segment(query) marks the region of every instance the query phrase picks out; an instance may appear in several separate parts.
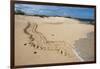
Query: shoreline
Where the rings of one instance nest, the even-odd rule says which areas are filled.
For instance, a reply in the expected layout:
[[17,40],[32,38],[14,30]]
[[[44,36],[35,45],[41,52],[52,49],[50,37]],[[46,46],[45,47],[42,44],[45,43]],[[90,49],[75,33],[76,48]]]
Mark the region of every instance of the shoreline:
[[82,38],[76,41],[75,40],[74,46],[75,44],[75,48],[80,57],[84,59],[82,60],[89,61],[93,61],[94,59],[94,32],[89,32],[91,33],[88,33],[86,38]]

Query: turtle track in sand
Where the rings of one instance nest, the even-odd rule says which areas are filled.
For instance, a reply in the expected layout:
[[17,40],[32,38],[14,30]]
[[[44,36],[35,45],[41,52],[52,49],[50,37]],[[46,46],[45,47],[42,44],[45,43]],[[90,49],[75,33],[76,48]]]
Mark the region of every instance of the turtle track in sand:
[[[27,44],[23,44],[26,45],[28,44],[28,46],[33,48],[34,49],[40,50],[51,51],[55,51],[59,54],[64,55],[62,56],[72,57],[71,53],[67,51],[69,50],[65,48],[66,45],[64,41],[48,41],[41,32],[39,32],[36,30],[38,26],[38,24],[36,23],[32,23],[32,24],[28,22],[26,27],[24,28],[24,32],[27,36],[28,35],[29,42],[28,40]],[[36,52],[35,51],[35,53],[36,53]]]

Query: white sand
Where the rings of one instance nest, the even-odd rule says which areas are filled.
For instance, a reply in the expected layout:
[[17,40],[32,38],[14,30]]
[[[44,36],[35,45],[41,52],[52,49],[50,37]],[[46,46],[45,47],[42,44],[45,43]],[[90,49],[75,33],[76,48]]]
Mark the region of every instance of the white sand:
[[[80,39],[81,38],[86,38],[88,33],[93,32],[94,32],[94,27],[93,25],[83,24],[79,21],[74,19],[73,19],[61,17],[47,17],[43,18],[34,16],[15,15],[15,65],[24,65],[41,64],[60,63],[77,62],[83,61],[83,59],[79,56],[75,50],[74,51],[75,46],[73,46],[76,40]],[[29,36],[25,34],[23,30],[27,25],[28,22],[33,25],[34,23],[38,25],[37,31],[42,33],[42,35],[48,40],[46,41],[50,41],[51,41],[51,44],[50,43],[50,42],[48,44],[48,46],[54,48],[56,47],[55,44],[56,43],[56,45],[58,41],[58,44],[59,48],[65,49],[66,53],[67,51],[67,56],[65,56],[56,52],[56,51],[45,50],[41,50],[35,49],[28,45],[29,46],[24,46],[24,43],[26,43],[30,40],[28,38]],[[34,51],[37,51],[37,54],[33,54]],[[37,42],[38,40],[39,39],[41,43],[41,41],[38,37]],[[53,42],[52,44],[52,40],[54,42],[55,42],[54,44]],[[31,32],[30,29],[29,31]]]

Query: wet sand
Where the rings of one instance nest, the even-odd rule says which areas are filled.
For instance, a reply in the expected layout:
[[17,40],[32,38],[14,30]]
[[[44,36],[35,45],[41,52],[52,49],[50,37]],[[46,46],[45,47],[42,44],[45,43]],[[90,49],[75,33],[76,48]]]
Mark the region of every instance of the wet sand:
[[[78,46],[76,40],[77,42],[79,39],[83,39],[86,38],[88,33],[93,32],[94,32],[94,26],[89,24],[84,24],[81,22],[77,20],[69,18],[59,17],[46,17],[42,18],[37,16],[31,16],[19,15],[15,15],[15,65],[27,65],[44,64],[61,63],[78,62],[80,62],[85,61],[83,57],[78,53],[76,52],[81,50],[76,47],[79,46],[80,49],[82,47],[79,45]],[[89,40],[88,40],[84,40],[88,43],[90,43]],[[80,42],[80,44],[84,45],[85,44]],[[83,51],[81,54],[84,55]],[[90,40],[94,40],[95,39],[90,39]],[[86,50],[87,52],[87,49],[85,45]],[[91,54],[92,52],[88,53]],[[30,26],[27,25],[30,24]],[[93,49],[93,48],[94,47],[90,48]],[[25,32],[26,29],[26,34]],[[91,37],[93,37],[92,35]],[[89,58],[88,56],[87,58]]]
[[75,48],[80,57],[81,57],[86,61],[94,61],[94,32],[89,32],[91,33],[88,33],[86,38],[80,38],[79,40],[75,41],[75,45],[74,43],[75,47]]

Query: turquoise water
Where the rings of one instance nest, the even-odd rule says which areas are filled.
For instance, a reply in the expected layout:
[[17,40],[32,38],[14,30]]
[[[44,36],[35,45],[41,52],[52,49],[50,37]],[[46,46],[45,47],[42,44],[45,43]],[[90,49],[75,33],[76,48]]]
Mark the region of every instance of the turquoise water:
[[15,4],[15,11],[20,10],[24,12],[25,14],[30,15],[41,15],[54,16],[69,16],[75,18],[91,19],[94,19],[94,8],[84,8],[74,7],[60,6],[51,6],[47,5],[49,6],[45,5],[37,5],[31,4],[33,5],[25,4]]

